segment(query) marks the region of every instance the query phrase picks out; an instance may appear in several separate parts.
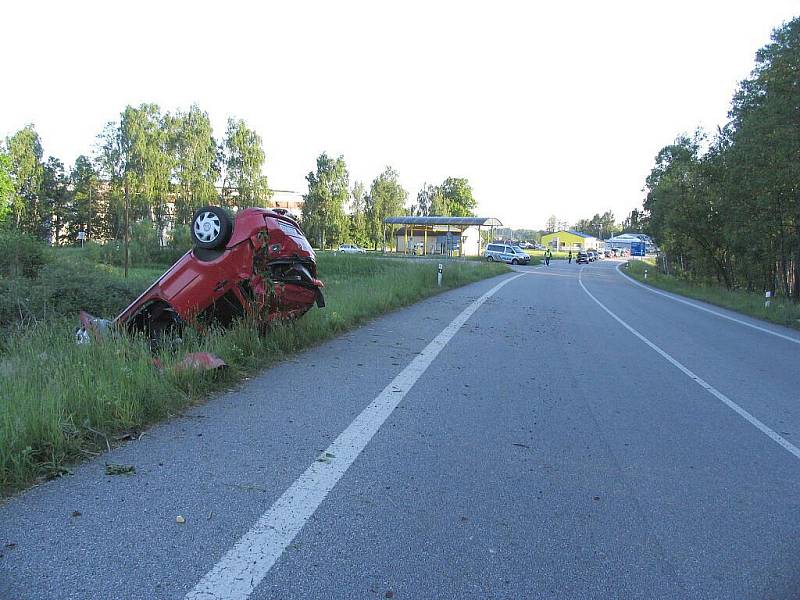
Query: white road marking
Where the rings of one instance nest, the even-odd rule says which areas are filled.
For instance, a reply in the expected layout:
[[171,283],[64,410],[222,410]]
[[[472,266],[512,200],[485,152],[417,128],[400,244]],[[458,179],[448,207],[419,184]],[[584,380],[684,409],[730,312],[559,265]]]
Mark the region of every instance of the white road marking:
[[800,450],[772,429],[759,420],[671,356],[624,321],[601,302],[585,287],[579,273],[579,282],[584,291],[588,296],[621,325],[703,388],[759,430],[800,460]]
[[220,599],[231,600],[248,598],[291,542],[387,419],[445,346],[482,304],[508,283],[523,276],[519,274],[504,280],[470,304],[425,347],[383,390],[355,419],[235,544],[186,596],[187,599]]
[[617,272],[632,283],[652,293],[668,298],[672,300],[692,307],[719,317],[779,338],[792,342],[796,344],[800,344],[800,339],[789,336],[722,313],[705,307],[668,293],[654,289],[637,281],[620,270],[621,264],[616,267]]

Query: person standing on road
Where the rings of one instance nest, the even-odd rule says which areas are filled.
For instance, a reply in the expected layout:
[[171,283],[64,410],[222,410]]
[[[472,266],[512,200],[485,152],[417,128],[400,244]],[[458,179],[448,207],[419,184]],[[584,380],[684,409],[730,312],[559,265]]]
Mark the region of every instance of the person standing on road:
[[546,266],[549,266],[551,257],[551,250],[547,247],[544,254]]
[[570,249],[568,256],[568,264],[571,264],[572,258],[572,252]]

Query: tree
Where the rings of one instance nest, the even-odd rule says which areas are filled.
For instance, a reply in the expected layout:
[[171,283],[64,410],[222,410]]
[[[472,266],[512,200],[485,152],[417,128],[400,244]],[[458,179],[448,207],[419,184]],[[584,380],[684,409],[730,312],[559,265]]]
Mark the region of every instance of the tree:
[[[217,162],[217,145],[213,137],[211,124],[207,113],[201,111],[197,105],[192,105],[187,113],[178,111],[174,115],[167,115],[165,119],[168,135],[169,150],[174,159],[173,166],[172,179],[175,189],[175,224],[184,224],[190,221],[195,209],[207,204],[213,203],[217,196],[215,185],[220,174]],[[263,165],[263,152],[261,161]]]
[[448,216],[454,216],[459,217],[474,216],[474,210],[477,206],[477,202],[474,198],[471,186],[466,178],[458,178],[448,177],[441,186],[441,193],[445,200],[448,212]]
[[350,240],[360,245],[364,246],[368,242],[366,223],[367,219],[366,212],[366,208],[367,196],[365,186],[360,182],[356,182],[351,192],[350,231]]
[[329,242],[335,244],[340,240],[345,230],[344,205],[349,196],[349,175],[347,171],[345,162],[342,155],[335,159],[329,157],[324,153],[317,158],[316,165],[316,172],[309,172],[306,178],[308,185],[308,193],[304,196],[303,215],[303,225],[306,232],[311,238],[317,240],[318,246],[324,249]]
[[[384,171],[373,180],[368,198],[367,213],[367,229],[368,235],[376,250],[379,244],[385,243],[383,222],[386,217],[399,215],[403,213],[403,209],[408,195],[399,182],[399,175],[392,167],[387,166]],[[390,227],[390,237],[393,237],[393,227]]]
[[266,176],[262,174],[265,156],[262,146],[262,139],[255,131],[248,128],[243,120],[229,118],[225,138],[220,150],[220,160],[224,167],[222,201],[229,206],[257,206],[266,207],[271,196]]
[[40,195],[43,172],[42,158],[43,152],[40,139],[33,125],[29,124],[5,141],[10,163],[10,169],[14,185],[14,193],[11,204],[11,210],[16,227],[21,230],[37,236],[42,236],[42,208],[40,204]]
[[547,219],[546,230],[549,233],[553,233],[557,231],[559,222],[555,215],[552,215]]
[[69,181],[62,162],[56,158],[50,156],[44,166],[41,190],[42,200],[41,204],[43,215],[43,237],[47,237],[56,246],[66,239],[68,239],[69,233],[65,226],[70,220],[70,202],[71,198],[68,188]]
[[128,106],[121,116],[120,127],[121,145],[123,149],[125,181],[130,199],[129,205],[137,220],[146,217],[155,223],[159,233],[159,239],[163,242],[163,234],[169,218],[167,203],[171,173],[174,161],[168,150],[168,141],[165,123],[157,104],[143,104],[136,108]]
[[104,222],[106,214],[105,207],[100,198],[98,186],[99,176],[91,160],[86,155],[82,155],[77,158],[69,176],[70,184],[72,188],[72,211],[70,227],[70,239],[76,239],[79,231],[84,231],[88,239],[101,238],[108,232]]
[[10,157],[2,151],[0,147],[0,223],[4,223],[8,215],[11,211],[12,204],[14,200],[15,189],[12,177],[12,165]]

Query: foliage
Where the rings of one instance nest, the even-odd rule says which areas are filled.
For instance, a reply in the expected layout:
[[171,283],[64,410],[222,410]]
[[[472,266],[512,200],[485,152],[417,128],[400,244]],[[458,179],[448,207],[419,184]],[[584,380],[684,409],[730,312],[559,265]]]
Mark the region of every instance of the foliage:
[[621,233],[621,228],[616,222],[613,212],[607,211],[602,215],[596,214],[590,219],[580,219],[573,227],[574,230],[591,235],[599,239],[604,239]]
[[360,182],[356,182],[351,191],[351,204],[349,218],[349,234],[346,241],[352,242],[365,247],[369,241],[367,233],[367,217],[366,212],[367,194],[364,185]]
[[14,225],[21,230],[37,236],[41,235],[43,212],[40,203],[40,197],[43,172],[42,158],[43,152],[40,139],[33,125],[31,123],[6,140],[6,146],[10,164],[10,170],[14,183],[14,192],[11,204]]
[[[209,116],[194,103],[187,112],[177,111],[175,115],[167,115],[165,123],[168,133],[168,143],[170,151],[174,158],[174,168],[172,178],[174,185],[175,211],[174,222],[178,224],[188,224],[194,211],[201,206],[213,203],[217,196],[215,184],[219,176],[219,167],[217,161],[217,146],[212,134],[212,129]],[[258,166],[259,174],[263,161],[263,151],[261,151],[261,162]],[[258,142],[259,149],[261,141],[259,137]]]
[[343,156],[332,158],[323,152],[316,160],[316,172],[309,172],[306,178],[308,185],[308,193],[304,196],[303,215],[303,225],[305,233],[321,248],[326,248],[328,244],[335,245],[345,237],[346,226],[344,212],[344,204],[349,196],[349,176]]
[[46,252],[46,246],[30,235],[14,230],[0,230],[0,278],[35,278],[47,261]]
[[752,291],[773,290],[796,301],[800,300],[800,120],[800,89],[797,85],[797,73],[800,69],[800,19],[796,19],[773,31],[772,42],[757,52],[755,67],[750,77],[741,83],[733,99],[729,116],[731,120],[707,144],[704,135],[682,136],[660,151],[646,184],[645,217],[649,231],[666,254],[659,266],[663,269],[698,279],[712,278],[729,289],[744,288]]
[[12,165],[10,156],[4,153],[0,147],[0,223],[4,222],[13,205],[15,194],[14,181],[12,177]]
[[224,141],[220,149],[224,173],[222,196],[225,204],[230,207],[259,206],[266,207],[271,195],[266,178],[262,173],[265,157],[262,147],[262,138],[253,130],[248,128],[243,120],[229,118]]
[[473,196],[472,189],[467,179],[449,177],[440,185],[436,186],[425,183],[418,193],[416,202],[412,209],[412,213],[423,216],[474,216],[474,211],[477,206],[477,202]]
[[[375,249],[385,242],[383,221],[386,217],[399,215],[403,213],[403,209],[407,196],[406,190],[400,185],[398,172],[388,165],[383,172],[373,180],[368,198],[366,211],[367,217],[367,234]],[[388,234],[390,240],[394,239],[392,226]]]

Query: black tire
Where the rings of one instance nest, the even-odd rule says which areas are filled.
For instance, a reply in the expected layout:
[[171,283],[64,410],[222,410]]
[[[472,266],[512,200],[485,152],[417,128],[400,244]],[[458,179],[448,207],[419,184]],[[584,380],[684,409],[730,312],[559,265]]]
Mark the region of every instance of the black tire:
[[513,265],[517,265],[518,263],[517,259],[512,259],[511,264]]
[[213,206],[207,206],[197,210],[193,216],[190,227],[191,238],[195,247],[205,249],[218,249],[223,248],[230,238],[233,230],[233,220],[224,208]]
[[488,261],[490,262],[494,262],[494,259],[492,255],[489,255],[487,258]]

